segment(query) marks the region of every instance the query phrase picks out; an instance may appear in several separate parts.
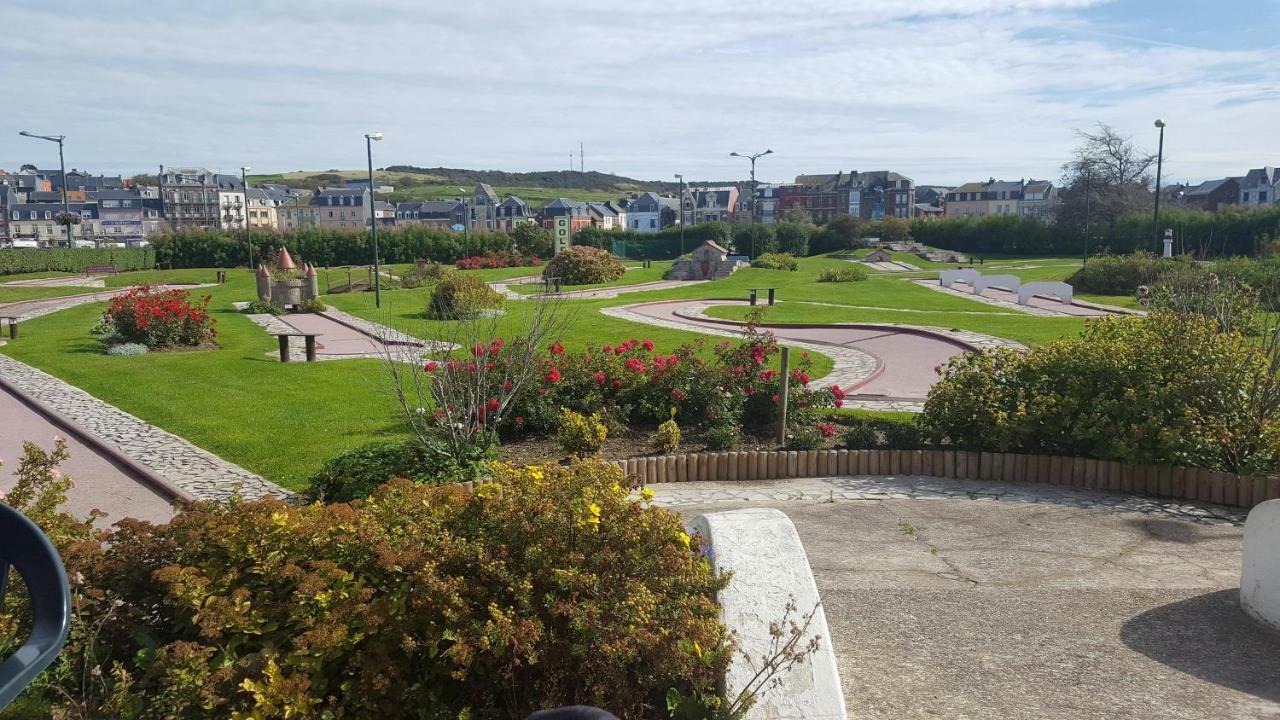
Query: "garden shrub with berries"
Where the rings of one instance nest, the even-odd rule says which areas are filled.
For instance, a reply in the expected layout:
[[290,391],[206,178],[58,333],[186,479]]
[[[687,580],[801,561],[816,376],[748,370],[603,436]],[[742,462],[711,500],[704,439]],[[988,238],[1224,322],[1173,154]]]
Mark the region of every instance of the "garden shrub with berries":
[[151,349],[159,349],[183,346],[196,347],[211,344],[217,334],[214,325],[216,321],[208,313],[209,295],[193,302],[190,292],[180,289],[160,290],[147,286],[140,286],[111,299],[102,317],[102,323],[122,342],[142,344]]
[[559,279],[563,285],[577,285],[606,283],[620,278],[625,272],[625,267],[621,260],[606,250],[585,246],[571,246],[548,262],[543,272],[544,279]]
[[1272,363],[1261,347],[1237,332],[1221,332],[1217,321],[1204,315],[1157,310],[1146,317],[1110,317],[1091,322],[1083,335],[1034,348],[1025,354],[1005,349],[961,355],[938,369],[942,376],[930,393],[919,423],[929,439],[971,450],[1044,453],[1138,463],[1210,468],[1246,473],[1274,470],[1280,458],[1280,408],[1272,399],[1280,392]]
[[[728,583],[684,528],[680,515],[651,504],[652,493],[632,493],[619,469],[589,460],[569,466],[492,467],[492,481],[469,495],[458,487],[425,487],[401,480],[382,486],[367,501],[339,505],[292,504],[273,499],[192,504],[163,526],[127,519],[107,532],[56,510],[69,483],[54,474],[66,451],[63,444],[50,455],[30,446],[9,502],[41,525],[61,552],[71,582],[73,616],[70,639],[55,664],[19,699],[44,717],[181,718],[385,718],[411,716],[436,720],[519,718],[546,707],[593,703],[626,718],[667,718],[666,695],[711,696],[732,654],[715,596]],[[24,593],[13,589],[0,607],[0,649],[22,641],[30,617]]]

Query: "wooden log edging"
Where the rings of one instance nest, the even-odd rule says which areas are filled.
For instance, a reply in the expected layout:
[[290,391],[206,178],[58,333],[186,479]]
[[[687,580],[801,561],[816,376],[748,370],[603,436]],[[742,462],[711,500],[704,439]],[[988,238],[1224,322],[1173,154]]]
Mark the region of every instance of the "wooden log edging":
[[841,450],[708,452],[640,457],[606,462],[643,484],[674,482],[764,480],[851,475],[903,475],[1016,483],[1037,483],[1195,501],[1247,508],[1272,499],[1280,499],[1280,476],[1245,476],[1208,469],[1124,464],[1116,461],[1044,455],[938,450]]

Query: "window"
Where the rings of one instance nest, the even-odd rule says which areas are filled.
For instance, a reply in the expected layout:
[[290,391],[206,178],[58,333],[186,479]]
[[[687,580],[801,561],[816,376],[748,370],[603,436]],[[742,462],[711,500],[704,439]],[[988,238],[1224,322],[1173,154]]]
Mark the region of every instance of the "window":
[[1251,202],[1250,201],[1250,194],[1248,191],[1244,191],[1242,195],[1242,202],[1247,203]]
[[1265,191],[1258,191],[1258,203],[1262,203],[1266,202],[1267,196]]
[[656,220],[650,218],[649,223],[649,228],[653,229],[654,228],[656,227]]

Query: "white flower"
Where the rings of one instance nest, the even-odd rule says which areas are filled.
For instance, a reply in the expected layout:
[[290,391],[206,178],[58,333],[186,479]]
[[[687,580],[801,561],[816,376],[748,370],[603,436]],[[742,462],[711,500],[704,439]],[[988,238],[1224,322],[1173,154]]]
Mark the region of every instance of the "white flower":
[[426,407],[416,407],[415,412],[419,415],[425,415],[426,411]]

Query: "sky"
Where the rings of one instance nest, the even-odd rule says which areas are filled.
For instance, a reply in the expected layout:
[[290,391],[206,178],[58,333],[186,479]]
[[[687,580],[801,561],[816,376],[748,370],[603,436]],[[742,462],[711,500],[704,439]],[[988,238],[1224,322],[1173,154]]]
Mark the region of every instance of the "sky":
[[0,168],[57,167],[56,146],[17,136],[18,130],[66,135],[67,166],[109,174],[155,172],[158,165],[201,166],[223,172],[357,169],[365,166],[364,132],[382,131],[373,163],[519,171],[567,169],[583,143],[586,168],[644,179],[745,179],[749,163],[728,154],[774,150],[756,165],[759,181],[788,181],[800,173],[890,169],[924,184],[954,184],[983,179],[1058,178],[1081,129],[1105,122],[1154,152],[1157,117],[1166,121],[1165,176],[1171,181],[1201,181],[1280,163],[1280,0],[698,0],[674,3],[537,0],[455,3],[438,0],[225,0],[215,3],[44,0],[0,3]]

